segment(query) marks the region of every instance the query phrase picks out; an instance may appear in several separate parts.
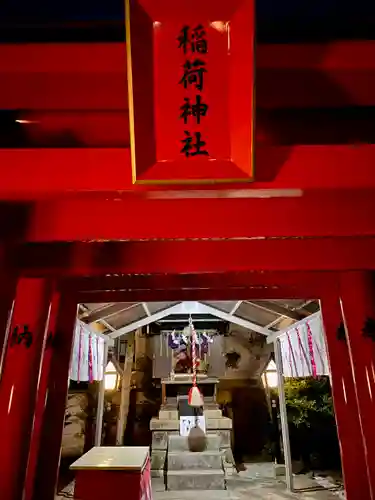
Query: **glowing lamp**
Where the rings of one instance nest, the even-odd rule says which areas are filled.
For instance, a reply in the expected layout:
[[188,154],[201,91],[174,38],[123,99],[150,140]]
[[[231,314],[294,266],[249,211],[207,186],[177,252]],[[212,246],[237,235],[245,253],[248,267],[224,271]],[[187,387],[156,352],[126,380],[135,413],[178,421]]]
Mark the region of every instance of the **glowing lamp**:
[[116,368],[112,362],[109,362],[106,367],[104,375],[104,382],[105,390],[109,391],[113,391],[117,389],[118,385],[118,373],[116,369]]
[[276,388],[278,385],[278,375],[276,365],[274,361],[270,360],[262,375],[262,380],[263,384],[266,389],[272,388]]

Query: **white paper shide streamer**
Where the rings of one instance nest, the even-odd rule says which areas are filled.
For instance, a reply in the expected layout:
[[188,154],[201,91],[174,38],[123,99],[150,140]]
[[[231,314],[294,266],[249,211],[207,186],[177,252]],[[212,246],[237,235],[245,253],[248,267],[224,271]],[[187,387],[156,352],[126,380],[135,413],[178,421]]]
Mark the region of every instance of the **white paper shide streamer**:
[[77,320],[75,328],[73,348],[70,371],[70,379],[79,382],[85,382],[98,381],[102,380],[104,375],[103,370],[104,342],[103,338],[95,334],[89,327],[89,326],[78,320]]
[[280,343],[282,355],[283,373],[285,377],[293,377],[326,376],[330,375],[329,365],[325,342],[325,333],[321,313],[316,313],[311,319],[307,318],[302,322],[298,322],[297,326],[292,326],[284,334],[280,336]]

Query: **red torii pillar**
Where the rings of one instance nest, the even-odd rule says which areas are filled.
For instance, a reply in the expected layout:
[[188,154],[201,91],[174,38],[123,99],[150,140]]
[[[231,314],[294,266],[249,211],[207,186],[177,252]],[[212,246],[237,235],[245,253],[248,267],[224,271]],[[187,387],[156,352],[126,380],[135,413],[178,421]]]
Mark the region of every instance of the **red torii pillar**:
[[321,300],[321,308],[326,337],[326,344],[331,374],[331,383],[340,449],[346,496],[347,500],[372,500],[368,469],[363,442],[360,421],[358,413],[356,395],[348,348],[345,335],[340,337],[342,321],[342,316],[339,295],[335,292],[330,295],[326,295]]
[[48,322],[51,296],[51,285],[48,280],[37,278],[20,278],[17,284],[14,305],[10,322],[10,329],[5,341],[0,386],[0,427],[5,430],[0,448],[0,490],[2,500],[21,500],[22,496],[31,436],[42,355],[45,343],[46,326]]
[[47,334],[46,346],[44,350],[37,396],[31,440],[26,476],[23,500],[31,500],[33,494],[36,471],[40,447],[40,442],[46,403],[46,400],[50,374],[53,350],[55,343],[56,326],[57,316],[60,304],[61,295],[58,291],[54,291],[51,304],[51,308]]
[[3,354],[5,354],[6,345],[8,329],[8,322],[12,309],[14,299],[16,280],[11,268],[7,264],[7,253],[5,245],[0,245],[0,277],[1,281],[0,294],[0,378],[1,376],[1,370],[3,358]]
[[10,276],[4,273],[0,273],[2,288],[0,291],[0,377],[1,375],[2,357],[5,356],[7,338],[8,330],[8,321],[12,310],[14,295],[14,279]]
[[49,370],[38,398],[43,398],[45,405],[42,413],[38,431],[39,436],[36,436],[37,456],[36,464],[30,460],[29,464],[30,468],[28,473],[33,484],[31,489],[27,483],[27,491],[33,500],[54,500],[55,496],[60,462],[61,447],[69,380],[69,372],[73,340],[74,329],[77,312],[77,304],[74,294],[63,292],[59,299],[59,304],[56,313],[54,337],[51,352],[47,355],[51,358],[47,362],[45,368]]
[[340,297],[353,378],[362,436],[366,459],[372,497],[375,498],[375,428],[374,424],[375,406],[375,315],[374,275],[370,272],[347,272],[342,274],[340,285]]

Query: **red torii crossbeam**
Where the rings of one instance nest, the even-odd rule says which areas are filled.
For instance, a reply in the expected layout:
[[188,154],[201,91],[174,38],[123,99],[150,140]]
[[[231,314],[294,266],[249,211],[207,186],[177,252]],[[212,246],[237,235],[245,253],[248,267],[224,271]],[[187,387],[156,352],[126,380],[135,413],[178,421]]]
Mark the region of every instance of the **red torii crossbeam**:
[[107,274],[182,273],[211,273],[257,271],[335,271],[375,269],[375,237],[294,238],[199,240],[184,240],[111,242],[103,243],[95,242],[31,244],[22,245],[17,252],[14,248],[9,257],[22,274],[34,276],[55,276],[64,277],[103,276]]

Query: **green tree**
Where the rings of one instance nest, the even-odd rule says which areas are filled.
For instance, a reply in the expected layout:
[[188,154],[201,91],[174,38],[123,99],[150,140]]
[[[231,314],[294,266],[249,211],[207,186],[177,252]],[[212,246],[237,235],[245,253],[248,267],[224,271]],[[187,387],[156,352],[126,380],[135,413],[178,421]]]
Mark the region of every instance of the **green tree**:
[[285,394],[289,421],[298,427],[302,425],[309,427],[320,423],[323,424],[332,423],[334,426],[334,412],[329,377],[320,377],[316,378],[310,377],[308,378],[291,378],[285,380]]
[[285,378],[285,396],[288,416],[292,453],[296,459],[301,453],[301,447],[305,454],[309,455],[318,468],[325,468],[336,467],[340,465],[340,457],[330,381],[328,377]]

